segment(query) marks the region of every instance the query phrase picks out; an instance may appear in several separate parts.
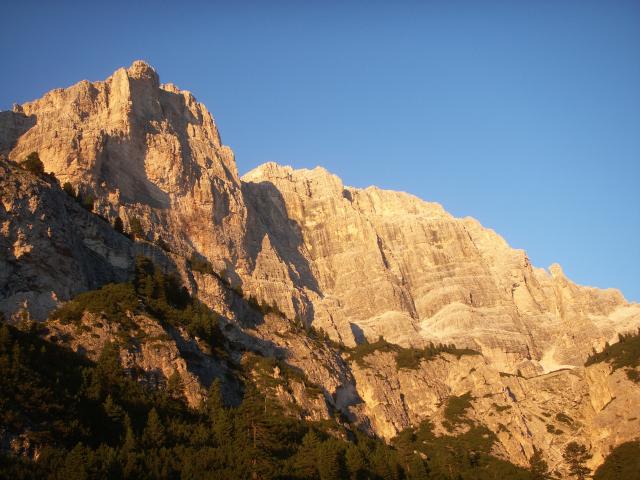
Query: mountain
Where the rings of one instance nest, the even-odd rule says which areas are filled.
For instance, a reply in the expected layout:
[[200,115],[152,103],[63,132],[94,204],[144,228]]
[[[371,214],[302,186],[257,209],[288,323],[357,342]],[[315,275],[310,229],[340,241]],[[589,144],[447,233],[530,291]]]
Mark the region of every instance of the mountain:
[[[239,178],[232,150],[223,144],[211,114],[188,92],[160,82],[154,69],[140,60],[100,82],[85,81],[0,113],[0,194],[3,203],[0,212],[0,309],[14,325],[27,318],[47,323],[46,338],[95,359],[112,339],[138,335],[139,341],[119,344],[123,365],[142,372],[141,381],[162,387],[176,371],[187,403],[194,408],[202,402],[214,377],[222,380],[226,399],[232,403],[243,397],[238,382],[230,380],[236,364],[246,365],[248,358],[278,359],[257,376],[265,362],[248,365],[259,387],[264,374],[279,385],[270,392],[293,415],[308,421],[332,418],[337,411],[349,425],[387,440],[428,420],[438,435],[464,434],[473,423],[495,434],[492,454],[525,467],[538,448],[554,471],[567,472],[562,449],[572,440],[589,446],[592,468],[599,466],[612,448],[639,436],[640,387],[629,370],[604,360],[584,366],[590,354],[640,326],[640,305],[627,302],[618,291],[578,286],[566,278],[558,264],[546,270],[532,266],[524,251],[512,249],[499,235],[471,218],[456,219],[440,206],[400,192],[349,187],[322,167],[302,171],[268,162]],[[230,357],[223,362],[203,340],[202,328],[170,310],[170,324],[152,312],[125,315],[129,325],[90,306],[99,299],[78,294],[138,278],[140,256],[150,259],[163,273],[179,279],[190,295],[213,310]],[[51,176],[34,176],[17,165],[35,151]],[[465,421],[452,423],[451,412],[456,401],[462,402]],[[120,218],[125,235],[111,227]]]

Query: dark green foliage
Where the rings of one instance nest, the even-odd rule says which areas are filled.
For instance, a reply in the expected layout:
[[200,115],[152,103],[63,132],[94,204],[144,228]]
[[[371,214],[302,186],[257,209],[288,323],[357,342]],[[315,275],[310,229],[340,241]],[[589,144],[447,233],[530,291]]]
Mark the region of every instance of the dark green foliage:
[[624,443],[616,447],[607,457],[604,463],[598,468],[593,476],[593,480],[636,480],[640,479],[640,442],[639,440]]
[[444,420],[443,425],[450,430],[452,430],[457,426],[463,424],[470,424],[471,422],[466,417],[466,411],[472,406],[471,402],[472,398],[470,391],[465,394],[460,396],[450,396],[447,401],[444,411]]
[[133,284],[137,293],[141,298],[148,312],[166,325],[181,326],[186,327],[190,334],[200,338],[206,342],[212,347],[221,346],[224,340],[219,323],[218,316],[199,300],[192,298],[176,276],[172,274],[165,274],[147,258],[139,256],[136,260],[136,272]]
[[[302,370],[292,366],[281,360],[271,357],[265,357],[257,355],[251,355],[245,363],[245,367],[256,375],[259,386],[263,389],[268,389],[294,381],[304,384],[306,394],[310,396],[319,396],[323,395],[323,391],[321,387],[314,383],[310,382]],[[278,377],[274,378],[274,371],[278,369]]]
[[632,381],[636,383],[640,384],[640,372],[636,369],[632,370],[627,368],[626,372],[627,378]]
[[381,335],[375,343],[364,342],[349,350],[349,361],[354,361],[363,367],[367,367],[366,357],[376,352],[397,352],[401,347],[387,342]]
[[[432,425],[427,420],[415,429],[409,429],[402,432],[391,442],[396,449],[408,478],[458,479],[479,480],[500,478],[512,480],[523,480],[532,478],[530,472],[498,458],[494,457],[491,453],[492,446],[495,441],[495,435],[486,428],[475,425],[471,425],[469,430],[461,435],[453,436],[436,436],[433,432]],[[429,476],[425,476],[425,472],[418,466],[421,462]]]
[[550,433],[557,435],[560,435],[564,433],[561,429],[557,429],[553,424],[547,424],[546,426],[546,430]]
[[438,356],[443,353],[448,353],[454,355],[458,358],[464,355],[478,355],[478,352],[470,349],[458,349],[452,344],[437,344],[431,343],[426,347],[422,349],[412,348],[406,348],[387,342],[381,335],[376,342],[372,343],[365,342],[349,350],[349,360],[357,362],[361,366],[366,366],[366,362],[365,358],[369,355],[377,351],[384,352],[395,352],[397,368],[402,369],[417,369],[422,361],[428,361]]
[[557,420],[570,426],[573,426],[574,422],[572,418],[569,416],[563,413],[557,413],[555,416],[556,420]]
[[499,405],[495,403],[492,404],[492,405],[495,410],[500,413],[501,412],[508,410],[510,410],[512,407],[509,405]]
[[143,432],[143,443],[149,448],[160,448],[166,443],[166,438],[165,429],[159,416],[157,411],[154,406],[150,411],[147,417],[147,422]]
[[131,314],[143,312],[154,317],[166,327],[185,327],[191,335],[198,337],[213,348],[223,347],[224,337],[220,328],[218,315],[197,299],[193,299],[175,275],[164,273],[145,257],[137,257],[136,262],[136,271],[133,283],[109,284],[98,290],[82,293],[52,313],[51,318],[59,320],[63,324],[72,323],[80,327],[83,313],[86,311],[100,315],[107,321],[117,323],[128,333],[137,327],[131,319]]
[[[325,427],[284,417],[279,406],[248,382],[241,406],[233,408],[224,405],[219,380],[212,383],[207,401],[198,411],[189,409],[168,391],[147,389],[127,376],[122,368],[117,344],[107,344],[95,364],[76,354],[40,339],[34,332],[23,332],[3,323],[0,331],[0,428],[9,433],[28,432],[29,440],[42,449],[37,461],[0,455],[0,476],[12,478],[98,479],[107,478],[196,478],[331,479],[494,479],[544,479],[545,466],[541,458],[531,457],[531,473],[490,455],[495,436],[487,429],[468,422],[469,431],[457,436],[436,436],[428,422],[403,432],[388,446],[357,431],[348,432],[333,424],[332,430],[339,432],[337,436],[329,435]],[[638,441],[618,448],[596,474],[596,478],[632,478],[637,469]],[[467,410],[471,397],[467,394],[447,402],[448,414],[459,421]],[[586,455],[571,456],[580,462]],[[267,370],[273,366],[264,358]]]
[[114,219],[113,224],[113,229],[119,233],[124,234],[124,225],[122,219],[118,216]]
[[574,441],[566,444],[563,454],[564,459],[569,468],[570,473],[579,480],[583,480],[587,478],[591,472],[589,468],[585,466],[586,462],[593,457],[592,456],[585,446]]
[[190,334],[198,337],[213,347],[221,347],[225,341],[219,325],[218,315],[201,302],[191,297],[188,292],[174,274],[165,274],[148,259],[144,257],[137,257],[136,262],[136,270],[134,282],[135,290],[142,300],[147,311],[165,325],[180,326],[186,327]]
[[40,159],[37,152],[32,152],[19,164],[23,169],[28,171],[36,175],[44,175],[44,165]]
[[609,362],[612,366],[613,370],[625,368],[628,379],[640,384],[640,375],[636,369],[640,366],[640,328],[636,333],[619,334],[619,341],[611,345],[607,344],[601,352],[594,352],[586,360],[585,365],[588,366],[600,362]]
[[131,235],[135,238],[139,238],[143,239],[147,236],[138,217],[132,216],[129,220],[129,228]]
[[84,311],[102,315],[108,320],[126,326],[131,326],[132,322],[129,319],[128,313],[137,311],[140,306],[140,302],[132,284],[126,283],[120,284],[107,284],[98,290],[86,292],[79,295],[52,313],[51,318],[59,320],[62,324],[67,324],[71,323],[79,325]]
[[67,182],[65,182],[62,187],[64,192],[71,197],[75,199],[77,195],[75,190],[71,183]]
[[90,193],[82,193],[76,190],[70,182],[65,182],[62,187],[63,191],[72,198],[76,200],[84,209],[92,213],[94,209],[95,197]]
[[155,478],[368,479],[444,479],[527,478],[521,469],[489,455],[493,436],[488,430],[475,426],[460,437],[436,437],[428,424],[402,434],[407,441],[395,441],[395,448],[356,431],[348,431],[334,423],[318,424],[306,423],[284,416],[279,405],[247,381],[243,402],[236,408],[224,406],[219,380],[211,385],[209,398],[198,411],[190,409],[163,390],[148,389],[127,376],[120,363],[119,349],[116,344],[107,344],[95,364],[79,355],[42,340],[33,332],[23,332],[3,324],[0,333],[0,428],[9,433],[28,432],[29,440],[42,451],[37,461],[0,456],[0,475],[12,478],[97,479],[110,478],[151,479]]
[[542,451],[534,447],[534,453],[529,461],[532,480],[547,480],[551,478],[549,471],[547,462],[542,458]]
[[213,275],[215,273],[213,268],[210,262],[204,258],[200,257],[193,253],[188,262],[188,263],[192,271],[195,271],[200,273]]
[[77,199],[81,206],[86,210],[90,212],[93,212],[95,200],[95,198],[92,194],[88,193],[86,193],[82,195],[78,194]]
[[171,398],[178,399],[182,399],[184,390],[184,385],[181,377],[177,370],[168,377],[167,382],[167,393]]
[[282,316],[286,315],[279,309],[277,305],[271,305],[264,301],[258,301],[258,299],[251,295],[246,299],[246,300],[250,307],[256,310],[264,315],[271,314],[276,314]]
[[77,438],[79,429],[78,420],[81,416],[81,412],[74,408],[73,396],[83,383],[82,367],[89,364],[86,360],[41,340],[33,333],[26,333],[2,323],[0,327],[0,403],[0,428],[5,428],[11,431],[20,432],[29,428],[29,437],[41,442],[50,442],[61,436]]
[[462,355],[479,355],[479,352],[471,349],[461,349],[457,348],[452,344],[435,344],[431,342],[425,349],[405,348],[399,349],[396,356],[396,360],[398,368],[413,369],[418,369],[422,360],[427,361],[432,359],[443,353],[447,353],[455,356],[459,359]]

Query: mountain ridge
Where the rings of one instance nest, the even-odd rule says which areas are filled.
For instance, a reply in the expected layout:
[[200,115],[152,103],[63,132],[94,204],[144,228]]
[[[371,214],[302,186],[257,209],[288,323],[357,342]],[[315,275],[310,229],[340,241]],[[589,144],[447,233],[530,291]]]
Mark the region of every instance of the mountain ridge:
[[[152,66],[138,60],[102,82],[81,82],[0,114],[0,153],[17,163],[37,151],[46,169],[84,198],[93,198],[93,214],[83,210],[57,186],[33,178],[12,165],[1,166],[2,204],[0,215],[3,275],[0,279],[0,308],[13,323],[25,316],[39,320],[80,292],[133,278],[136,256],[144,255],[179,277],[190,293],[218,313],[226,339],[267,357],[279,356],[322,388],[326,404],[308,403],[299,391],[289,399],[305,405],[313,418],[325,418],[335,409],[364,430],[387,439],[427,419],[437,421],[436,431],[445,432],[443,411],[447,398],[474,393],[472,418],[497,434],[499,455],[524,466],[538,444],[547,447],[550,464],[562,465],[559,449],[568,439],[579,438],[593,446],[595,466],[611,447],[633,438],[638,420],[629,416],[638,401],[638,387],[623,375],[600,364],[584,368],[584,362],[594,348],[600,350],[618,334],[640,326],[640,305],[627,302],[619,291],[576,286],[554,264],[547,270],[533,267],[523,250],[512,249],[503,238],[471,217],[455,218],[440,205],[403,192],[344,186],[341,179],[321,167],[297,170],[270,162],[239,176],[231,148],[223,146],[212,114],[189,93],[161,81]],[[392,357],[426,349],[434,342],[478,351],[481,355],[457,358],[452,356],[418,359],[416,369],[395,368]],[[557,434],[551,432],[544,415],[570,414],[582,427]],[[375,344],[380,336],[397,347],[370,351],[361,365],[342,350]],[[143,367],[159,369],[167,377],[171,371],[157,355]],[[65,237],[52,241],[61,230],[76,247],[69,252],[49,246],[65,243]],[[128,239],[109,227],[118,217],[134,238]],[[91,334],[69,340],[74,349],[87,350]],[[90,316],[84,328],[103,338],[97,319]],[[194,405],[203,394],[197,387],[189,399]],[[217,369],[202,377],[203,389]],[[101,271],[100,275],[84,277],[79,272]],[[599,434],[603,424],[609,431],[605,438]],[[615,423],[615,414],[629,420]]]

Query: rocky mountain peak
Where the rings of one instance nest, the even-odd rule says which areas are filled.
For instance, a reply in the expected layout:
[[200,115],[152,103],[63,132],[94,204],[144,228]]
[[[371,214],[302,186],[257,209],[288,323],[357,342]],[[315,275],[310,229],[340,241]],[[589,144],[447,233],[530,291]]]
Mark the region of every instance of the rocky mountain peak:
[[133,79],[147,81],[157,88],[158,88],[160,84],[158,75],[156,71],[153,67],[143,60],[135,60],[131,65],[126,71],[129,77]]
[[[0,114],[0,153],[18,162],[34,151],[61,184],[68,182],[74,191],[70,197],[55,183],[6,163],[0,172],[0,310],[12,321],[24,312],[39,320],[80,292],[111,282],[130,280],[135,256],[142,253],[180,276],[187,289],[219,314],[226,335],[249,351],[284,359],[324,389],[327,403],[386,439],[427,418],[438,418],[448,397],[473,393],[475,418],[499,434],[503,456],[524,464],[537,441],[552,451],[549,458],[559,462],[557,446],[566,438],[550,432],[547,417],[568,411],[587,427],[578,434],[592,440],[601,453],[621,439],[629,439],[638,424],[635,417],[606,438],[598,435],[598,423],[628,412],[624,402],[636,398],[604,370],[582,368],[588,355],[622,333],[640,326],[640,305],[628,303],[618,291],[576,286],[556,264],[548,271],[533,267],[524,251],[511,248],[501,236],[471,218],[457,219],[439,205],[402,192],[345,186],[340,178],[321,167],[301,170],[271,162],[257,167],[239,179],[232,150],[222,144],[212,115],[193,95],[170,84],[161,85],[156,70],[141,60],[99,82],[82,81]],[[433,344],[447,344],[448,356],[428,357]],[[110,226],[119,218],[129,239]]]

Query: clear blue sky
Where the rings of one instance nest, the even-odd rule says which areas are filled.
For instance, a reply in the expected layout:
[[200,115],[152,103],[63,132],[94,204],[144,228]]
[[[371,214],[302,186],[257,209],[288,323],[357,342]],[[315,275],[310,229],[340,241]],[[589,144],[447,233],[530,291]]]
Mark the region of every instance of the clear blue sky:
[[640,300],[640,1],[548,1],[316,2],[102,2],[4,2],[1,9],[0,109],[38,97],[51,88],[66,86],[82,79],[101,80],[118,67],[141,57],[155,66],[162,78],[192,92],[209,107],[218,122],[224,142],[234,149],[241,174],[269,159],[296,167],[324,166],[355,186],[374,185],[411,192],[425,199],[440,202],[456,216],[472,215],[504,236],[512,246],[526,249],[535,265],[546,267],[558,261],[572,279],[582,284],[620,288],[629,299]]

